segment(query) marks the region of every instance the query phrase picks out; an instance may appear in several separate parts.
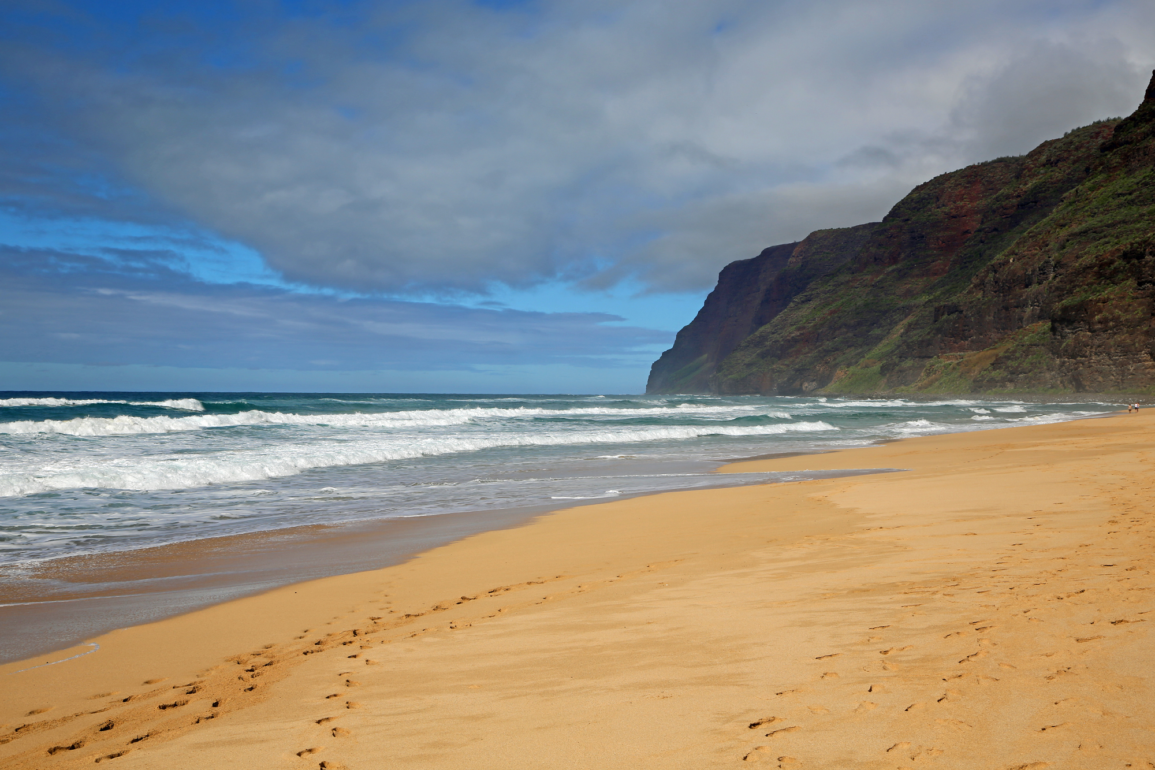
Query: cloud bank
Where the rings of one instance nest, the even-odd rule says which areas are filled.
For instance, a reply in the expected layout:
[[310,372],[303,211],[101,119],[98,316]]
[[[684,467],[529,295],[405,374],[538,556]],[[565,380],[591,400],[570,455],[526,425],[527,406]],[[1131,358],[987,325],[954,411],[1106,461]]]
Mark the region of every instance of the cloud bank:
[[[911,187],[936,174],[997,155],[1018,154],[1073,127],[1135,108],[1154,61],[1155,6],[1147,2],[1062,0],[821,2],[548,0],[504,4],[443,1],[325,3],[308,12],[263,3],[113,12],[79,2],[43,11],[5,12],[0,78],[6,117],[0,131],[0,195],[6,208],[30,217],[77,216],[200,228],[255,249],[288,282],[357,292],[454,296],[560,280],[597,290],[630,279],[657,293],[709,288],[722,265],[817,229],[878,219]],[[166,299],[132,292],[88,299],[130,307]],[[245,295],[228,301],[257,314],[285,299]],[[357,334],[389,320],[345,303],[362,325]],[[305,298],[316,324],[326,300]]]
[[0,361],[101,365],[197,366],[205,368],[260,369],[332,372],[374,370],[403,371],[480,371],[496,367],[563,366],[591,369],[638,367],[673,339],[670,333],[624,325],[617,316],[601,313],[543,313],[313,294],[247,284],[217,285],[196,281],[174,268],[180,258],[168,252],[122,252],[99,257],[62,252],[0,249],[0,323],[11,331],[0,336]]

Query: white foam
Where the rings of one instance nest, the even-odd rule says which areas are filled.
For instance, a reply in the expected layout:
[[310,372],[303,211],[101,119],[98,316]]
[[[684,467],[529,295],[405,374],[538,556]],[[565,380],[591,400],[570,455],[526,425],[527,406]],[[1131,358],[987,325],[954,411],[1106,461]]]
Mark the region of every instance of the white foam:
[[471,436],[461,434],[438,436],[419,433],[401,436],[375,436],[325,444],[288,442],[255,450],[236,450],[207,455],[176,454],[160,457],[119,458],[100,463],[82,462],[69,466],[63,459],[49,467],[0,472],[0,496],[19,496],[55,490],[85,488],[144,490],[181,489],[218,484],[263,480],[294,475],[309,469],[374,463],[508,447],[569,446],[592,444],[623,444],[670,440],[684,440],[709,436],[768,436],[796,432],[834,431],[839,429],[821,421],[744,427],[718,426],[651,427],[621,430],[491,434]]
[[190,411],[204,411],[204,405],[197,399],[170,399],[156,402],[97,399],[72,399],[49,397],[40,398],[16,398],[0,399],[0,408],[9,407],[52,407],[83,406],[99,404],[115,404],[141,406],[151,406]]
[[85,399],[83,400],[46,397],[42,398],[14,398],[0,399],[0,407],[18,407],[37,406],[41,407],[64,406],[74,406],[109,403],[127,403],[122,401],[117,402],[100,399]]
[[897,407],[908,406],[909,402],[900,399],[890,400],[868,400],[846,401],[828,401],[824,399],[818,404],[821,406],[835,408],[893,408]]
[[151,434],[246,426],[279,425],[362,427],[376,426],[397,428],[459,425],[470,421],[472,416],[460,413],[470,410],[462,410],[369,414],[306,415],[252,410],[233,414],[192,416],[177,418],[164,416],[142,417],[123,415],[112,418],[79,418],[63,421],[53,420],[0,423],[0,434],[28,435],[33,434],[61,434],[77,436],[102,436]]
[[[395,428],[460,425],[480,421],[529,418],[606,417],[626,418],[669,415],[687,416],[690,412],[665,408],[600,408],[562,409],[520,408],[468,408],[445,410],[415,410],[380,413],[301,414],[251,410],[232,414],[203,415],[175,418],[166,416],[144,417],[125,415],[109,418],[88,417],[65,420],[19,421],[0,423],[0,435],[61,434],[79,436],[98,436],[150,434],[245,426],[281,425]],[[755,407],[697,407],[692,412],[702,416],[763,416],[782,419],[791,418],[786,412],[760,410]],[[155,402],[158,405],[178,402]]]
[[998,407],[994,407],[994,411],[1005,413],[1021,413],[1026,412],[1026,408],[1019,405],[1011,405],[1013,406]]
[[1103,414],[1103,412],[1089,412],[1055,413],[1016,418],[1012,418],[1008,421],[1018,424],[1048,424],[1070,420],[1074,417],[1079,417]]
[[173,409],[202,412],[206,409],[199,400],[190,398],[184,399],[171,399],[155,402],[128,402],[129,404],[137,406],[154,406]]
[[[985,404],[989,406],[989,402],[982,402],[971,399],[955,399],[935,401],[913,401],[902,399],[874,399],[870,400],[828,401],[814,404],[818,406],[837,408],[896,408],[911,407],[918,408],[947,406],[966,407],[980,407]],[[1006,407],[1007,411],[1024,411],[1022,407]]]
[[616,497],[621,495],[621,492],[617,490],[607,490],[604,494],[588,496],[551,496],[551,500],[585,500],[602,499]]
[[916,434],[927,433],[942,430],[948,430],[948,426],[936,424],[924,419],[911,420],[891,427],[893,431],[903,434]]

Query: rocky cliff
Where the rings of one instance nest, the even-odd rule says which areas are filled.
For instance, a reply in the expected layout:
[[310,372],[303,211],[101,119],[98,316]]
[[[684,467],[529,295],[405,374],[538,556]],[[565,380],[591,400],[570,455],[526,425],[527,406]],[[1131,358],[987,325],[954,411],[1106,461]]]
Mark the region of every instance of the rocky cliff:
[[982,163],[935,178],[912,191],[880,222],[842,230],[817,231],[799,243],[773,247],[754,258],[727,265],[699,314],[652,367],[648,393],[806,394],[810,393],[1155,392],[1155,76],[1143,104],[1125,120],[1100,122],[1045,143],[1025,156]]

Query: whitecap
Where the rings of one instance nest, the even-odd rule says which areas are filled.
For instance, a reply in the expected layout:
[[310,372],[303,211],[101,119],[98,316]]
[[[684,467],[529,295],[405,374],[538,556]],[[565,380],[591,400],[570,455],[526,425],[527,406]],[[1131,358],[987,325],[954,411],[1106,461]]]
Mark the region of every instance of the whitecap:
[[263,480],[294,475],[310,469],[365,464],[478,451],[496,448],[546,446],[576,446],[594,444],[621,444],[685,440],[712,436],[747,437],[839,430],[834,426],[820,421],[744,427],[720,426],[675,426],[575,432],[503,433],[480,436],[454,435],[378,435],[326,445],[286,443],[257,450],[237,450],[211,455],[181,454],[120,459],[98,464],[83,462],[71,467],[62,461],[51,467],[13,471],[0,474],[0,496],[17,496],[63,489],[84,488],[147,490],[180,489],[216,484]]
[[98,399],[74,399],[51,397],[30,397],[24,398],[17,397],[13,398],[0,399],[0,408],[33,407],[57,407],[86,406],[100,404],[113,404],[143,406],[149,406],[190,411],[204,411],[204,406],[199,400],[190,398],[182,399],[169,399],[161,401],[137,401]]
[[[231,414],[219,414],[182,417],[142,417],[125,415],[109,418],[88,417],[65,420],[19,421],[0,423],[0,434],[62,434],[78,436],[126,435],[177,432],[229,427],[287,425],[381,428],[400,428],[461,425],[465,423],[498,420],[538,418],[600,417],[626,418],[671,415],[682,417],[691,414],[707,417],[756,415],[760,410],[751,406],[718,406],[675,411],[667,408],[619,408],[595,407],[563,409],[521,408],[467,408],[444,410],[415,410],[379,413],[302,414],[252,410]],[[767,417],[790,418],[785,412],[763,412]]]

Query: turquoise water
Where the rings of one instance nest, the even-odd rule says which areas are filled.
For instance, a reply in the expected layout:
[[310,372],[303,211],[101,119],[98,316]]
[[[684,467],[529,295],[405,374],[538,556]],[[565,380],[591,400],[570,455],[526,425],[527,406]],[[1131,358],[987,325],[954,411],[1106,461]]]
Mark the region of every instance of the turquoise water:
[[30,393],[0,393],[0,564],[130,549],[184,540],[312,524],[550,505],[673,489],[803,478],[762,474],[716,476],[710,472],[725,460],[781,452],[809,452],[870,444],[883,439],[1061,421],[1104,414],[1119,406],[1100,402],[1067,403],[950,399],[931,401],[797,398],[520,395],[496,396],[406,394]]

